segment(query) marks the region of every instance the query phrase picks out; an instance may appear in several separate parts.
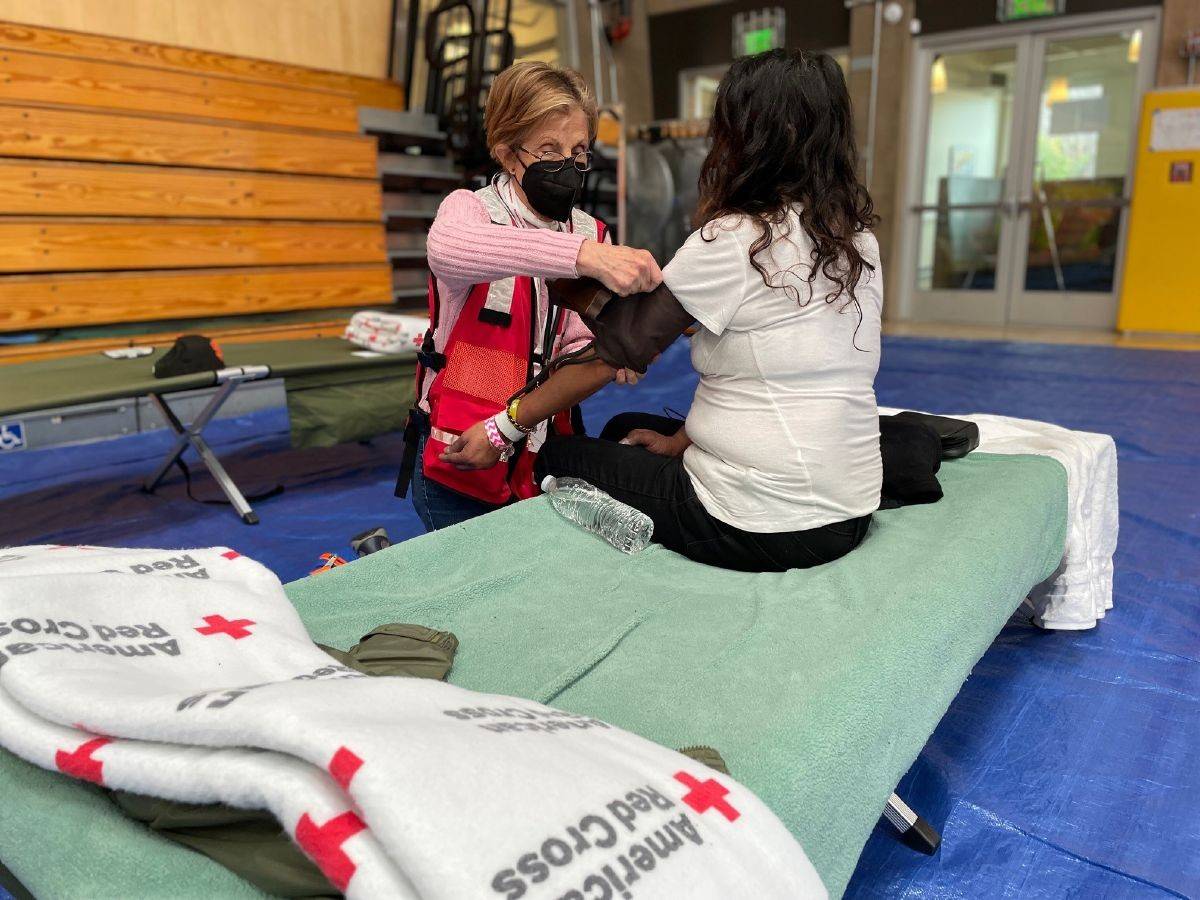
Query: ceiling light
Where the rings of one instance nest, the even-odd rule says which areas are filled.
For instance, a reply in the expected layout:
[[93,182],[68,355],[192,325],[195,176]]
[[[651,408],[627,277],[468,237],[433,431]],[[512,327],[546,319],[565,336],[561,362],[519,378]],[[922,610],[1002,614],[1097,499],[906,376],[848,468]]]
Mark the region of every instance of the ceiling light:
[[1051,80],[1046,93],[1046,105],[1049,106],[1059,102],[1063,102],[1069,100],[1069,94],[1070,90],[1069,81],[1066,77],[1058,77]]
[[1127,59],[1129,63],[1135,64],[1139,62],[1143,35],[1142,29],[1138,28],[1132,34],[1129,41],[1127,53]]
[[939,56],[934,61],[931,68],[931,83],[930,88],[932,94],[940,94],[946,92],[948,85],[948,75],[944,59]]

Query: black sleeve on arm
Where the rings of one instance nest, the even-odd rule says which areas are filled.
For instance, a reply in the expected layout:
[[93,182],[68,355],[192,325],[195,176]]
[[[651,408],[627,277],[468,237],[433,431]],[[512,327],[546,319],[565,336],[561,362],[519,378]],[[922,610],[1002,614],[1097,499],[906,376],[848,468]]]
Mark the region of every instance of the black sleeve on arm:
[[617,297],[600,283],[590,278],[553,280],[547,283],[552,303],[577,311],[594,336],[594,349],[601,359],[614,368],[626,368],[643,374],[653,359],[667,347],[693,323],[694,317],[685,310],[664,283],[654,290],[625,297]]

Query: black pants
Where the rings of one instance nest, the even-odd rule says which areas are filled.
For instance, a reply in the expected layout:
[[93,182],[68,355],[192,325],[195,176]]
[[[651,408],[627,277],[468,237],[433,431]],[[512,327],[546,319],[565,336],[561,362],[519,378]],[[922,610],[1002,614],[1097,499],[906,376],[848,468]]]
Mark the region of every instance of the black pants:
[[672,436],[684,424],[680,421],[652,414],[627,413],[616,416],[606,425],[599,439],[580,436],[551,438],[539,452],[536,471],[539,481],[547,475],[577,477],[604,490],[613,497],[647,514],[653,520],[655,541],[698,562],[740,571],[778,571],[811,567],[836,560],[856,547],[866,534],[871,515],[804,531],[777,533],[752,533],[730,526],[709,514],[697,496],[680,457],[662,457],[643,448],[617,443],[633,430],[641,428]]

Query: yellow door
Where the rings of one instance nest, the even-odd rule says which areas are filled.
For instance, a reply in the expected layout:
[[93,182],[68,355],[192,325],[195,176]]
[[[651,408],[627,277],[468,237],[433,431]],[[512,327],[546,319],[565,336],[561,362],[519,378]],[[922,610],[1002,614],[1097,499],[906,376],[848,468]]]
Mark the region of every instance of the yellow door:
[[1124,331],[1200,333],[1200,88],[1162,89],[1146,93],[1140,124],[1131,214],[1117,328]]

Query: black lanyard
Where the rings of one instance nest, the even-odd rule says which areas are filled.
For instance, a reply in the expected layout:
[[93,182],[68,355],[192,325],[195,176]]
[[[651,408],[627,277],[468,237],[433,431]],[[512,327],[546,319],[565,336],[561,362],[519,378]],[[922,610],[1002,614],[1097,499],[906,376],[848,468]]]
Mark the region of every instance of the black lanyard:
[[[553,352],[554,340],[561,326],[564,310],[554,305],[550,300],[547,288],[547,313],[540,349],[537,343],[537,322],[540,305],[539,280],[531,276],[529,280],[530,294],[530,348],[527,369],[527,382],[533,380],[535,361],[543,369],[549,365]],[[515,227],[526,227],[520,223],[524,219],[516,215],[504,199],[497,185],[493,188],[509,215],[511,224]],[[571,233],[575,232],[573,219],[569,225]]]
[[547,313],[540,348],[537,339],[537,322],[540,305],[539,280],[531,277],[529,281],[530,285],[530,353],[527,369],[527,381],[535,377],[534,367],[535,361],[543,370],[550,362],[553,354],[554,342],[562,322],[564,310],[550,302],[547,289]]

